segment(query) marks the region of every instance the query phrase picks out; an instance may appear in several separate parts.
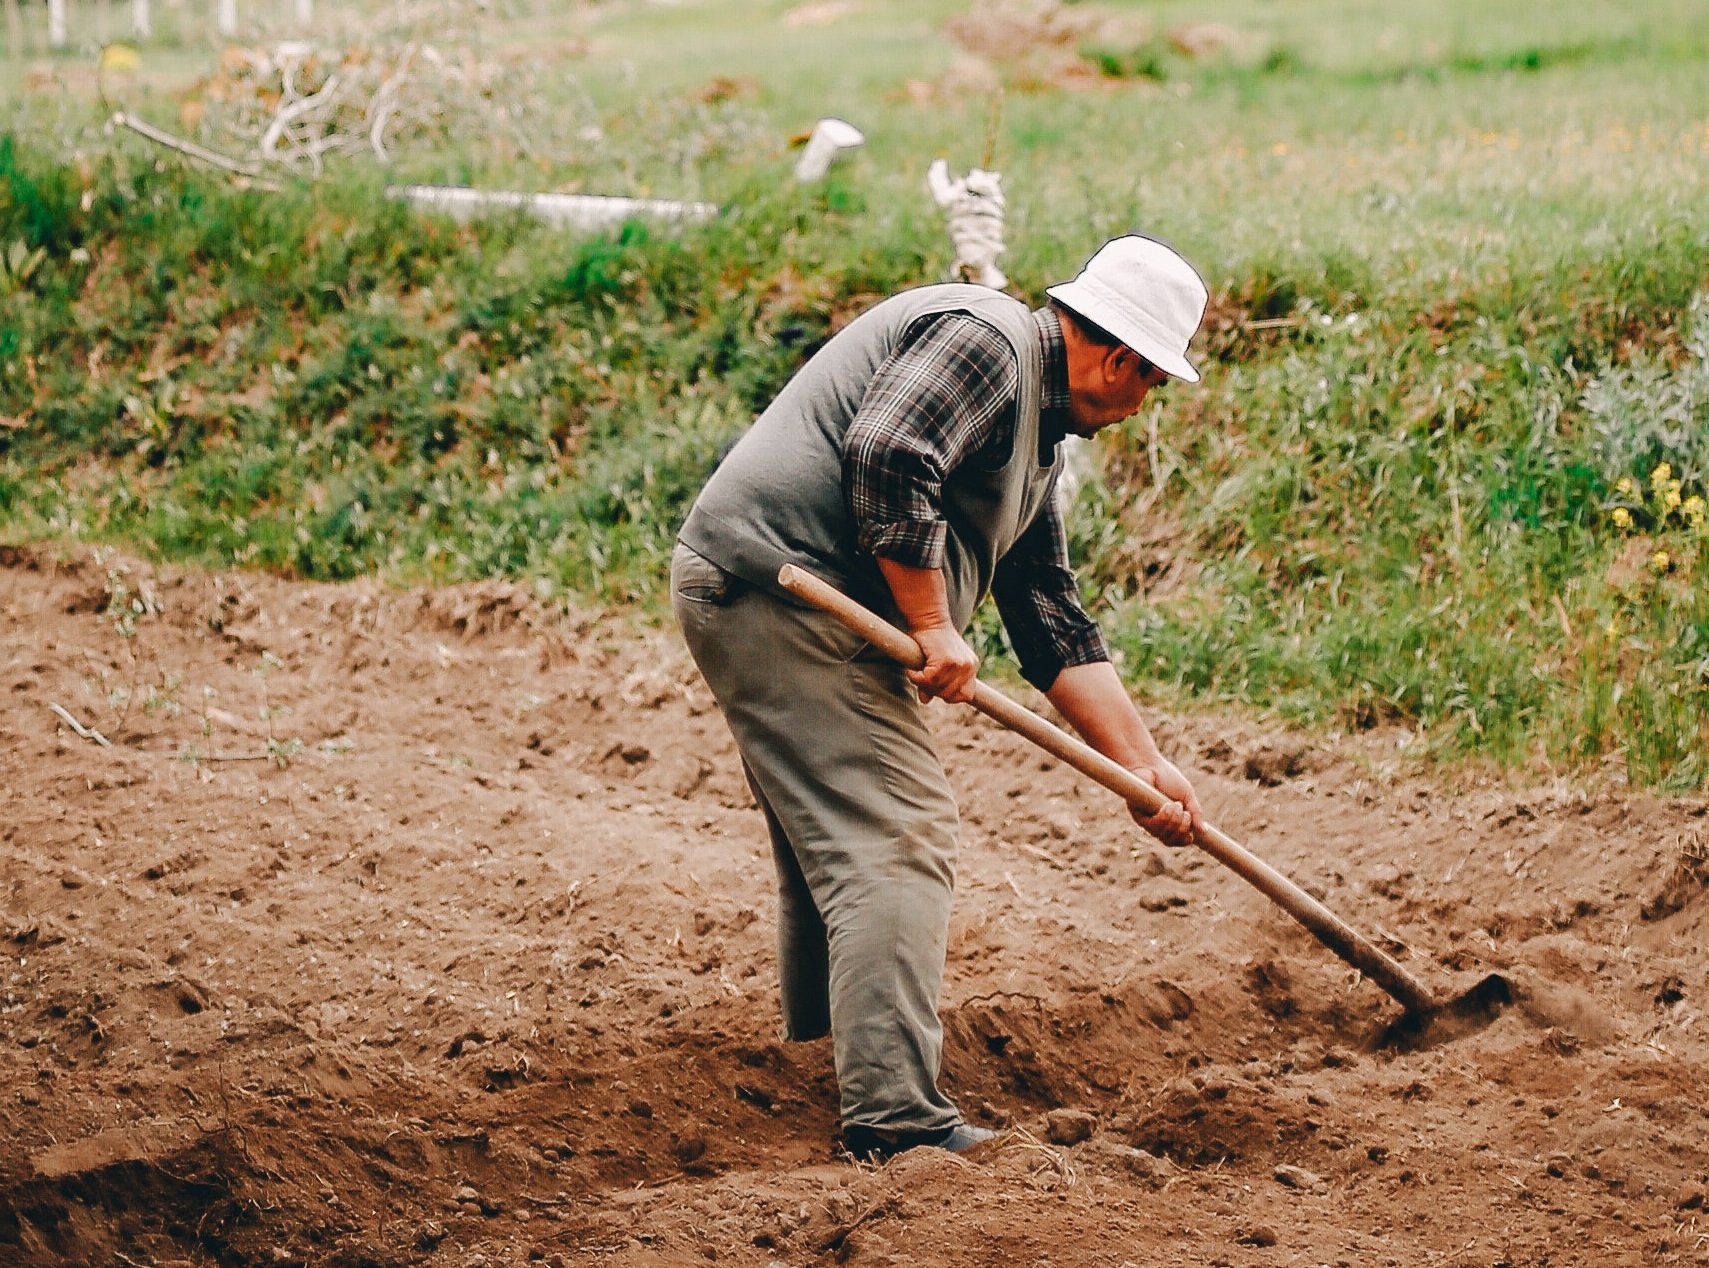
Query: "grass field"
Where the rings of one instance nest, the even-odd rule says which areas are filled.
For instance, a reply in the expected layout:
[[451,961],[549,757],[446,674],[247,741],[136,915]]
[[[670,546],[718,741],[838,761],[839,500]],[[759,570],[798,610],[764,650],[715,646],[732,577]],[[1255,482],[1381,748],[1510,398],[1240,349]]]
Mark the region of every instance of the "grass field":
[[[941,277],[950,251],[923,177],[934,156],[1004,171],[1013,288],[1036,300],[1108,235],[1136,225],[1171,238],[1201,265],[1215,293],[1202,388],[1177,390],[1103,446],[1104,481],[1083,491],[1075,525],[1089,590],[1136,687],[1159,701],[1264,711],[1321,731],[1394,724],[1412,752],[1579,773],[1607,762],[1639,783],[1686,791],[1709,780],[1709,616],[1702,529],[1709,428],[1709,317],[1690,313],[1709,268],[1709,10],[1682,2],[1412,6],[1306,0],[1106,6],[1107,26],[1057,45],[978,57],[949,34],[963,6],[867,0],[815,10],[712,1],[554,11],[524,5],[440,18],[437,29],[510,73],[516,129],[466,130],[400,147],[393,172],[353,158],[271,194],[240,191],[102,130],[92,53],[8,68],[10,132],[0,152],[0,529],[8,538],[127,542],[168,557],[337,578],[375,571],[402,580],[515,575],[553,593],[656,610],[669,539],[715,452],[842,318],[881,293]],[[727,212],[707,226],[576,239],[510,219],[463,227],[418,219],[380,197],[388,178],[715,199]],[[138,72],[103,78],[108,97],[168,127],[222,116],[206,82],[219,51],[181,32],[143,49]],[[870,143],[820,187],[794,188],[788,139],[828,112],[858,122]],[[1226,48],[1189,58],[1169,35],[1214,22]]]

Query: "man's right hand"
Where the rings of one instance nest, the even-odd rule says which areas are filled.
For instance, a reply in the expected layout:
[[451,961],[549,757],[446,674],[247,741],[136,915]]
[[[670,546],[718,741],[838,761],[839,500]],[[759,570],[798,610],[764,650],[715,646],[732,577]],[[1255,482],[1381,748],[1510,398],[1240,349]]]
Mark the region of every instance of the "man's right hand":
[[935,697],[954,703],[965,703],[973,698],[975,682],[980,663],[977,655],[961,635],[950,626],[913,629],[912,634],[926,656],[926,663],[921,669],[907,671],[908,679],[917,686],[922,703]]
[[947,598],[947,587],[942,570],[917,568],[881,556],[876,559],[908,629],[925,654],[927,664],[906,674],[918,689],[922,704],[934,697],[957,703],[971,701],[980,659],[952,623]]

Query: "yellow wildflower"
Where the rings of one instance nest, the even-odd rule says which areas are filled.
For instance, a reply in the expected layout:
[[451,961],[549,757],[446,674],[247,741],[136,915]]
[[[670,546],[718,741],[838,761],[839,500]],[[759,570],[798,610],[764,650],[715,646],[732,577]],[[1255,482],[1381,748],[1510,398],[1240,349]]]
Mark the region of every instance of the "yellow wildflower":
[[1668,553],[1664,550],[1657,550],[1652,556],[1650,561],[1652,567],[1659,575],[1668,572],[1670,560]]
[[1611,517],[1615,525],[1623,531],[1629,531],[1632,526],[1632,518],[1628,510],[1622,506],[1614,509]]
[[1633,480],[1628,477],[1623,477],[1616,484],[1615,491],[1618,496],[1629,498],[1637,496],[1638,490]]
[[1671,481],[1662,489],[1663,515],[1670,513],[1681,506],[1680,482],[1676,481]]
[[1680,509],[1683,516],[1693,528],[1701,528],[1705,519],[1705,502],[1701,496],[1694,495],[1684,501]]
[[134,71],[138,68],[140,59],[136,50],[124,44],[109,44],[102,48],[99,58],[99,69],[122,72]]
[[1652,486],[1658,490],[1672,478],[1672,469],[1670,464],[1662,463],[1657,466],[1652,473],[1651,480]]

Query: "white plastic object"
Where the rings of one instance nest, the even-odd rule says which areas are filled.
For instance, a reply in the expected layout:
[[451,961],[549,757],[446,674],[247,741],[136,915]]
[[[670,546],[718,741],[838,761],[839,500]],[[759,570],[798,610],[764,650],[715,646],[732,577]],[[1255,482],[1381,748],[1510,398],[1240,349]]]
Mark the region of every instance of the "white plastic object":
[[931,163],[926,180],[936,203],[945,210],[948,231],[957,254],[952,273],[961,280],[1000,290],[1008,281],[995,262],[1005,249],[1003,240],[1006,203],[1001,187],[1001,173],[974,168],[963,178],[951,179],[946,161],[940,158]]
[[584,230],[606,229],[634,218],[701,220],[716,216],[719,208],[713,203],[591,195],[477,190],[464,187],[413,185],[387,187],[387,197],[406,200],[419,208],[443,212],[463,221],[488,210],[521,209],[548,223]]
[[865,135],[851,124],[839,118],[827,117],[817,123],[794,170],[795,180],[806,183],[823,178],[837,159],[843,154],[864,144]]

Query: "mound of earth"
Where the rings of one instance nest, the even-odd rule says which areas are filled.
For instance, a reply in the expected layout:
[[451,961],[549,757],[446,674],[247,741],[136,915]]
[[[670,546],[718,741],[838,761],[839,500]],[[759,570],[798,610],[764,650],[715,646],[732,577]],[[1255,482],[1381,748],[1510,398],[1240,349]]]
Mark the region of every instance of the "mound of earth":
[[1315,750],[1215,718],[1166,718],[1159,735],[1197,779],[1211,816],[1445,990],[1499,969],[1516,982],[1517,1002],[1484,1029],[1407,1051],[1374,1045],[1396,1009],[1251,890],[1200,855],[1152,848],[1102,792],[976,717],[934,706],[935,725],[964,809],[964,842],[945,996],[945,1086],[974,1119],[1008,1130],[970,1156],[921,1151],[876,1168],[838,1159],[829,1045],[778,1043],[770,859],[723,724],[674,637],[611,616],[563,618],[506,584],[417,592],[154,569],[120,557],[0,556],[0,730],[0,1262],[27,1264],[913,1263],[1479,1265],[1709,1263],[1709,1058],[1701,803],[1549,787],[1433,789],[1370,748]]

